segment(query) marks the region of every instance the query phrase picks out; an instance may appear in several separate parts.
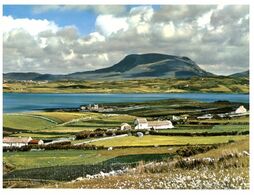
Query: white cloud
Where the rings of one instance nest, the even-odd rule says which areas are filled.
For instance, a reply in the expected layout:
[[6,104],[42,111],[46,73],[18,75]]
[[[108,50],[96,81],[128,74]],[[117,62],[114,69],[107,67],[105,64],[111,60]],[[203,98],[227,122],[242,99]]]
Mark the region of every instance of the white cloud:
[[[162,53],[189,57],[196,62],[203,68],[211,72],[224,74],[247,70],[249,66],[249,21],[248,6],[225,6],[221,7],[215,6],[201,6],[166,5],[155,11],[151,6],[139,6],[132,8],[129,12],[124,15],[116,15],[107,13],[98,15],[96,22],[96,31],[84,36],[80,35],[74,26],[64,27],[59,27],[53,22],[45,20],[19,19],[15,19],[10,16],[4,16],[4,72],[17,71],[32,71],[46,73],[53,73],[57,74],[91,70],[110,66],[119,61],[125,56],[132,53]],[[106,6],[102,9],[110,10],[111,6]]]
[[115,17],[112,15],[99,15],[96,20],[96,26],[99,31],[103,34],[107,36],[111,35],[112,33],[116,33],[121,30],[124,31],[126,31],[127,30],[129,26],[126,20],[126,18],[122,17]]
[[152,7],[150,6],[137,6],[139,7],[135,7],[130,10],[129,15],[130,15],[129,20],[130,24],[134,24],[135,25],[142,22],[147,22],[151,21],[152,17],[153,17],[154,11]]
[[50,30],[54,32],[56,32],[59,28],[54,22],[46,20],[40,20],[24,18],[20,19],[15,19],[11,16],[3,16],[2,19],[2,24],[3,32],[7,32],[11,31],[15,29],[23,29],[28,32],[32,35],[36,35],[40,32],[48,30]]
[[161,24],[162,27],[161,32],[163,37],[168,38],[173,37],[175,34],[175,27],[173,23],[171,22],[168,24]]
[[213,12],[213,10],[210,11],[206,13],[205,13],[197,19],[198,26],[202,28],[206,27],[209,28],[210,28],[210,24],[211,16]]

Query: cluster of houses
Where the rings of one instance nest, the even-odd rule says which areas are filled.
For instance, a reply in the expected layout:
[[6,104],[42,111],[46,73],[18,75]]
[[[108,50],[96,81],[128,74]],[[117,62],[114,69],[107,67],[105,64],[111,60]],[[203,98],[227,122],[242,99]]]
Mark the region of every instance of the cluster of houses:
[[43,140],[39,140],[33,139],[30,137],[4,137],[3,140],[3,147],[20,147],[30,145],[40,145],[44,144]]
[[[161,120],[149,121],[145,118],[136,118],[134,121],[134,129],[137,130],[155,130],[170,129],[175,128],[170,120]],[[40,145],[45,144],[45,145],[62,142],[71,141],[66,139],[62,140],[56,140],[49,143],[44,143],[43,140],[39,140],[33,139],[30,137],[26,138],[22,137],[4,137],[3,140],[3,147],[20,147],[30,145]],[[227,117],[232,117],[249,115],[249,113],[244,106],[239,106],[241,107],[237,108],[234,112],[219,114],[216,115],[222,118]],[[120,127],[120,130],[129,130],[133,129],[132,126],[127,123],[122,123]],[[207,115],[198,116],[197,119],[210,119],[214,117],[214,115],[210,114],[205,114]],[[180,120],[186,120],[188,116],[184,116],[178,117],[173,117],[174,122],[175,121],[182,119]],[[99,109],[98,105],[89,105],[88,109],[96,110]]]
[[111,108],[105,108],[101,106],[100,106],[97,104],[90,104],[87,106],[80,106],[80,110],[82,111],[86,111],[99,112],[111,112],[114,110]]
[[4,137],[3,140],[3,147],[7,147],[5,148],[12,147],[21,147],[31,145],[47,145],[54,144],[65,143],[71,144],[71,143],[70,139],[66,138],[61,138],[54,140],[50,140],[52,141],[45,142],[42,140],[33,139],[30,137]]
[[224,118],[231,118],[236,117],[245,116],[249,115],[249,111],[247,111],[247,109],[242,105],[235,110],[235,111],[227,113],[215,114],[217,115],[213,114],[207,114],[200,116],[197,117],[197,119],[211,119],[215,117]]
[[[136,118],[134,121],[134,129],[137,130],[153,130],[168,129],[175,128],[170,120],[166,120],[160,121],[159,120],[155,121],[149,121],[145,118]],[[132,126],[127,123],[122,123],[120,127],[120,130],[131,130],[132,128]]]

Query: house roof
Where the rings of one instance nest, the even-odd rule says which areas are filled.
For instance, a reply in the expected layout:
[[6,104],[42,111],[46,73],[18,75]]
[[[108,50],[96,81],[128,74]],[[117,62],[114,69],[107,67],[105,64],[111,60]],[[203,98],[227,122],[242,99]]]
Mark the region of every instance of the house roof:
[[29,144],[37,144],[41,141],[43,140],[36,140],[32,139],[34,140],[29,141]]
[[238,113],[242,113],[247,112],[247,111],[244,106],[241,105],[241,106],[237,108],[235,112]]
[[122,123],[121,126],[131,126],[127,123]]
[[171,125],[172,124],[171,121],[148,121],[148,126],[156,127],[157,126]]
[[147,123],[147,119],[145,118],[137,118],[135,119],[139,122],[137,123]]
[[3,143],[27,143],[33,138],[29,137],[4,137],[3,139]]

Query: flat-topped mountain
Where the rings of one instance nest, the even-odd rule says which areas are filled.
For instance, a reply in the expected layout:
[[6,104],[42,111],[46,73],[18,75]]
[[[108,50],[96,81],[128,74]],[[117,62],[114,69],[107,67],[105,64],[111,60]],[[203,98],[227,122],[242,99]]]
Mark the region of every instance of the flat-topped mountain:
[[150,53],[146,54],[132,54],[127,56],[119,62],[111,67],[90,71],[78,72],[70,74],[64,75],[39,74],[37,73],[10,73],[4,74],[4,79],[15,80],[60,80],[65,79],[86,80],[110,80],[131,79],[154,78],[188,78],[194,76],[206,77],[207,76],[214,76],[213,74],[206,71],[202,69],[193,61],[190,58],[186,57],[177,56],[154,53]]
[[74,78],[86,78],[91,79],[98,75],[101,79],[106,78],[124,79],[145,78],[157,77],[164,78],[162,77],[175,78],[186,78],[194,76],[212,76],[212,74],[203,70],[193,61],[187,57],[183,57],[161,54],[151,53],[149,54],[140,54],[142,55],[135,54],[129,55],[116,64],[110,67],[92,71],[74,73],[69,75]]

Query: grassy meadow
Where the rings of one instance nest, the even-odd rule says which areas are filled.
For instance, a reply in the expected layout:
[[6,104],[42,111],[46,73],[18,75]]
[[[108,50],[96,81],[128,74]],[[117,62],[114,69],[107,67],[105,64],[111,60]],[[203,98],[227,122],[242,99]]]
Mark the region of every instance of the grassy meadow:
[[[127,122],[134,128],[133,120],[137,117],[145,117],[149,120],[169,120],[172,115],[180,116],[184,114],[188,116],[188,119],[174,123],[175,128],[171,129],[161,130],[156,134],[149,133],[140,138],[136,136],[137,131],[130,131],[127,137],[115,137],[111,135],[105,135],[111,139],[102,140],[103,137],[90,137],[83,139],[71,141],[71,145],[92,141],[89,145],[93,145],[95,149],[80,148],[76,149],[59,149],[5,152],[3,153],[4,169],[3,183],[4,187],[34,187],[39,188],[43,187],[50,188],[62,187],[67,188],[132,188],[149,189],[154,188],[179,189],[223,189],[248,188],[248,156],[240,156],[245,151],[249,152],[249,116],[226,119],[197,120],[196,116],[208,113],[219,113],[233,111],[242,104],[227,102],[215,102],[209,103],[187,100],[162,100],[136,103],[125,103],[105,104],[118,108],[111,113],[53,111],[5,114],[3,116],[3,132],[5,136],[24,137],[30,136],[35,139],[50,140],[61,138],[70,138],[75,139],[76,135],[82,132],[95,132],[99,129],[118,129],[123,122]],[[197,159],[212,158],[216,160],[211,164],[198,160],[198,164],[190,168],[181,166],[185,158],[178,153],[179,149],[191,153],[190,158]],[[99,178],[78,181],[74,180],[79,177],[85,178],[86,176],[124,169],[128,167],[130,171],[123,174],[107,177],[103,179]],[[184,187],[178,182],[179,178],[186,182]],[[149,163],[160,163],[151,168]],[[193,184],[197,180],[201,180],[200,185]],[[216,137],[214,133],[222,134]],[[205,177],[208,172],[211,177]],[[215,179],[219,183],[212,183]],[[135,181],[142,181],[142,185]],[[101,146],[105,148],[96,150]],[[247,109],[249,104],[244,104]],[[227,157],[232,152],[233,156]],[[225,176],[229,181],[224,181]],[[191,133],[187,137],[185,133]],[[207,147],[215,148],[207,150]],[[194,133],[205,133],[199,135]]]
[[222,76],[220,77],[208,77],[204,78],[198,77],[194,77],[186,79],[177,79],[173,78],[163,79],[152,79],[136,80],[114,81],[54,81],[46,83],[42,83],[38,82],[34,83],[10,82],[5,83],[3,88],[4,92],[27,93],[167,93],[200,92],[205,92],[228,93],[249,93],[249,79],[244,77],[242,78],[237,78]]
[[105,140],[94,142],[92,143],[98,146],[112,147],[131,146],[151,146],[170,145],[177,145],[198,144],[211,144],[222,143],[226,143],[230,140],[234,140],[234,141],[243,139],[247,136],[208,136],[202,137],[176,136],[160,136],[146,135],[148,136],[140,137],[132,136],[116,138],[111,140]]

